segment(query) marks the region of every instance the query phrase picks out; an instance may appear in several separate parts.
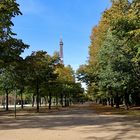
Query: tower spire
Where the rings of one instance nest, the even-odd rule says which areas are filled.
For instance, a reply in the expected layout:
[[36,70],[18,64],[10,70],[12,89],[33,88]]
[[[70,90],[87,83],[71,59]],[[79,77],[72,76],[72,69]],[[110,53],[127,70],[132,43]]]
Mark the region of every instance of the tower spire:
[[60,47],[60,53],[59,51],[60,55],[60,63],[63,64],[63,42],[61,37],[60,40],[60,45],[59,43]]

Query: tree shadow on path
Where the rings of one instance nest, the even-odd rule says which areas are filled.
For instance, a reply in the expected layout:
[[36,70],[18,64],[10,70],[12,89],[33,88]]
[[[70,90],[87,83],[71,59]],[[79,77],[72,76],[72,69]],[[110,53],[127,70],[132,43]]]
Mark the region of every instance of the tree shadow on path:
[[[129,139],[140,139],[140,137],[134,134],[136,130],[137,131],[140,130],[140,117],[138,116],[131,116],[111,115],[98,115],[96,114],[91,110],[86,107],[82,106],[84,107],[77,107],[62,111],[49,113],[43,113],[35,114],[32,116],[25,114],[27,115],[19,115],[16,120],[12,117],[1,116],[0,119],[0,130],[9,130],[24,129],[28,128],[29,129],[34,129],[36,128],[48,130],[67,130],[72,129],[78,127],[82,127],[81,132],[82,133],[89,133],[91,136],[85,138],[85,139],[98,140],[102,139],[104,140],[108,140],[115,139],[113,140],[119,139],[123,139],[127,133],[132,133],[129,137]],[[104,134],[102,138],[100,134],[102,132],[107,132],[105,133],[113,132],[114,134],[111,138],[107,137]],[[95,135],[98,134],[98,136]]]

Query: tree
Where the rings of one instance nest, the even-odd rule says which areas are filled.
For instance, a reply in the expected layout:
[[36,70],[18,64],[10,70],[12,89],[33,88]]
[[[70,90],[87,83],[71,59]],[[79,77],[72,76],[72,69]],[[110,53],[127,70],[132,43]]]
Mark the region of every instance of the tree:
[[16,0],[1,0],[0,3],[0,42],[8,39],[11,38],[12,35],[16,35],[12,32],[12,28],[10,27],[14,26],[13,21],[12,23],[12,18],[18,15],[19,15],[23,14],[21,13],[19,8],[19,4],[16,3]]
[[28,76],[27,74],[28,78],[28,83],[30,86],[31,87],[35,89],[36,90],[36,94],[35,92],[37,99],[36,97],[37,103],[37,112],[39,112],[39,104],[40,100],[39,102],[40,94],[40,89],[42,85],[45,85],[46,88],[47,84],[48,84],[49,87],[49,82],[54,80],[56,77],[55,73],[54,75],[55,64],[56,60],[52,59],[52,57],[51,56],[46,53],[48,52],[42,51],[36,51],[38,52],[34,52],[30,55],[32,56],[27,56],[25,60],[27,64]]
[[[124,78],[123,79],[122,81],[123,87],[121,91],[124,92],[124,96],[126,105],[127,107],[129,103],[129,95],[134,91],[134,89],[136,94],[137,92],[135,89],[138,89],[139,85],[139,73],[140,69],[138,62],[137,62],[133,60],[137,57],[138,51],[138,45],[139,31],[140,25],[138,21],[139,14],[136,11],[137,8],[134,6],[138,6],[140,3],[135,1],[131,3],[127,1],[128,0],[122,2],[122,1],[117,0],[119,1],[113,1],[113,5],[111,9],[110,8],[110,13],[104,13],[107,15],[105,15],[110,21],[110,29],[113,39],[112,37],[113,42],[115,42],[112,47],[111,47],[113,51],[113,59],[111,59],[113,66],[113,71],[120,73],[120,77]],[[115,57],[114,58],[115,54],[117,54],[117,57]],[[138,83],[137,83],[133,81],[138,81]],[[112,43],[107,42],[110,44]]]
[[93,97],[97,98],[101,97],[102,98],[114,98],[116,103],[116,107],[119,107],[119,100],[124,98],[127,108],[130,103],[129,96],[135,97],[139,98],[140,68],[140,64],[139,62],[140,58],[139,47],[140,27],[139,16],[140,2],[136,0],[130,2],[127,0],[112,0],[112,6],[107,10],[103,14],[101,20],[97,26],[93,28],[91,38],[91,44],[89,48],[89,59],[88,64],[81,66],[78,71],[78,76],[80,80],[85,81],[88,85],[88,93],[94,92],[95,96]]
[[27,76],[27,72],[26,61],[22,58],[20,58],[16,63],[13,70],[14,72],[13,71],[14,75],[14,79],[13,79],[16,84],[16,86],[19,91],[21,99],[21,103],[20,101],[21,105],[21,109],[23,109],[23,93],[25,89],[26,85],[27,87],[26,79],[27,81],[27,77],[25,76]]
[[70,99],[71,101],[72,95],[70,95],[75,93],[76,95],[76,92],[72,92],[75,84],[76,84],[75,81],[75,75],[73,70],[70,65],[66,66],[60,65],[56,68],[56,71],[55,71],[58,75],[58,76],[57,80],[59,85],[60,85],[59,87],[61,88],[60,93],[60,100],[61,98],[60,102],[63,107],[65,102],[65,106],[69,105]]
[[9,39],[4,41],[5,42],[0,42],[0,68],[2,68],[8,66],[17,62],[21,57],[20,58],[21,53],[23,53],[25,49],[29,47],[28,45],[22,42],[23,41],[18,39],[12,38]]
[[8,105],[9,105],[8,101],[9,97],[8,99],[9,94],[13,89],[14,85],[13,78],[13,76],[10,69],[3,69],[1,74],[0,75],[0,87],[1,91],[4,91],[6,95],[6,108],[5,108],[7,112],[9,109]]
[[16,61],[19,57],[19,55],[25,50],[23,49],[30,47],[22,42],[24,41],[14,38],[13,39],[13,35],[17,35],[12,31],[12,26],[14,26],[13,21],[12,23],[12,18],[14,17],[23,14],[20,11],[19,6],[20,5],[16,3],[16,0],[1,0],[0,3],[0,68],[2,68],[9,65],[11,62]]

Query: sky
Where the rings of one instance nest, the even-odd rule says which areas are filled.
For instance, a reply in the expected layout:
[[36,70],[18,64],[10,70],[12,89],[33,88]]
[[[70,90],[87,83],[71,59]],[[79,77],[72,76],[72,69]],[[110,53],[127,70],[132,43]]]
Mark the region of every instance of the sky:
[[61,37],[64,44],[63,50],[64,58],[64,65],[71,65],[75,71],[80,65],[87,63],[88,58],[88,54],[90,42],[90,35],[93,27],[98,24],[99,21],[104,10],[110,6],[110,0],[17,0],[17,3],[20,4],[20,9],[23,14],[22,16],[18,16],[13,19],[14,24],[13,31],[17,34],[17,38],[22,39],[24,43],[30,45],[29,49],[25,50],[24,54],[21,55],[24,57],[30,54],[34,51],[43,50],[48,52],[48,54],[53,55],[54,52],[59,51],[59,42]]

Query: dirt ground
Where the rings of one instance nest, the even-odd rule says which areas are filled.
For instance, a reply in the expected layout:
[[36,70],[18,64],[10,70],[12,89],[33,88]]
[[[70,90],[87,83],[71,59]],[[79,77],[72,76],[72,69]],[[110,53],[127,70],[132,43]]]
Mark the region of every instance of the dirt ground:
[[13,116],[8,116],[4,114],[3,113],[0,117],[0,140],[140,140],[140,116],[136,116],[116,115],[101,115],[97,114],[87,106],[89,106],[89,104],[85,104],[83,105],[79,105],[79,106],[68,109],[55,112],[46,113],[32,114],[32,115],[25,113],[27,114],[21,114],[19,113],[16,120],[15,120]]

